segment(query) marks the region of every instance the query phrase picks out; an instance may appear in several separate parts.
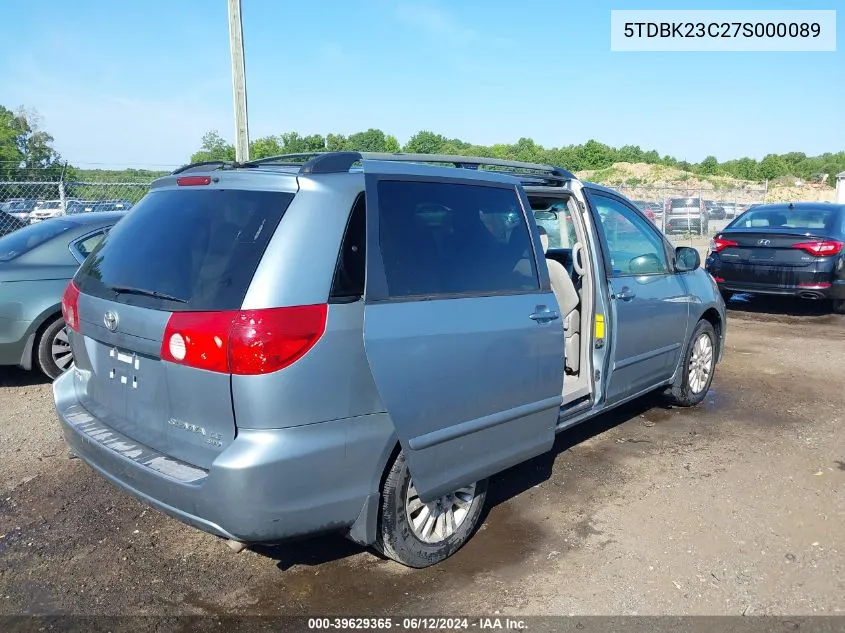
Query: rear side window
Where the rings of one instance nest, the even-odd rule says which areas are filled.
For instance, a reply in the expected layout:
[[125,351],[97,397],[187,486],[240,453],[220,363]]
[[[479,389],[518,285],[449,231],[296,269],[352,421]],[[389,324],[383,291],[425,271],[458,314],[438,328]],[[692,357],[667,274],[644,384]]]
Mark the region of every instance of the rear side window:
[[379,218],[379,243],[382,254],[389,297],[393,298],[447,295],[478,295],[537,291],[539,284],[530,233],[515,189],[439,182],[385,180],[378,183]]
[[172,311],[211,311],[240,309],[253,275],[268,243],[294,195],[280,192],[205,189],[201,190],[163,190],[151,192],[111,230],[77,273],[76,282],[82,292],[139,306]]
[[364,194],[360,194],[357,199],[350,214],[340,252],[338,256],[331,294],[331,300],[338,302],[345,302],[357,300],[363,296],[365,284],[366,238],[366,211]]
[[5,236],[0,239],[0,261],[9,261],[29,251],[74,227],[74,223],[61,220],[52,220],[47,222],[42,222],[21,228]]

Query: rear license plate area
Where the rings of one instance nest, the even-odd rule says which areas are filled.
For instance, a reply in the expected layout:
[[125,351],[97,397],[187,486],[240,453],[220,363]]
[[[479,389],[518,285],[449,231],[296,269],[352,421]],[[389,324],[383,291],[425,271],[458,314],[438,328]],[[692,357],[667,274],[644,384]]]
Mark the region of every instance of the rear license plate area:
[[140,368],[141,360],[136,353],[122,350],[116,347],[112,347],[109,351],[109,358],[110,362],[109,373],[109,377],[110,381],[131,389],[138,389],[138,375]]

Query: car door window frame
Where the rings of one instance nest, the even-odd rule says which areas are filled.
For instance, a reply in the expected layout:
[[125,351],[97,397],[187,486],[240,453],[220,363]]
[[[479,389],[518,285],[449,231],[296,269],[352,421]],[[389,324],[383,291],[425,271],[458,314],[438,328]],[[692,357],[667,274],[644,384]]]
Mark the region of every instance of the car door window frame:
[[112,227],[101,227],[75,239],[69,244],[69,249],[75,260],[77,260],[80,265],[85,261],[87,255],[82,253],[80,247],[81,243],[100,234],[105,238],[111,228]]
[[[585,186],[585,198],[595,226],[605,271],[606,278],[641,277],[646,276],[674,274],[674,249],[665,237],[643,213],[632,204],[621,197],[608,192],[592,189]],[[611,261],[610,248],[598,210],[594,201],[595,197],[608,199],[620,204],[628,209],[642,220],[642,228],[647,232],[651,232],[663,246],[663,253],[666,270],[649,273],[614,273]]]
[[[539,261],[538,253],[542,253],[542,246],[527,196],[522,187],[517,184],[496,180],[486,180],[475,178],[463,178],[459,175],[446,177],[429,175],[401,174],[365,174],[365,187],[366,205],[369,211],[366,215],[366,259],[365,292],[365,304],[411,302],[501,296],[510,296],[540,294],[551,291],[551,286],[546,266]],[[422,182],[434,184],[451,184],[488,187],[507,190],[513,193],[518,203],[522,221],[527,228],[531,251],[530,255],[538,287],[530,289],[515,289],[500,291],[453,293],[440,293],[423,295],[391,296],[389,292],[380,241],[379,223],[381,212],[378,190],[378,184],[383,181],[414,182]]]

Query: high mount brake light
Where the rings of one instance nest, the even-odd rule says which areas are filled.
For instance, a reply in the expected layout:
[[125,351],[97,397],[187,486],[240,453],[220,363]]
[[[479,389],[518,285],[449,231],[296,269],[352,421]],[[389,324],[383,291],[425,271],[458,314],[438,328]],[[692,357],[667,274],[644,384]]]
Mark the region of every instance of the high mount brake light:
[[194,186],[209,185],[212,181],[211,177],[207,176],[186,176],[177,178],[177,185],[182,186]]

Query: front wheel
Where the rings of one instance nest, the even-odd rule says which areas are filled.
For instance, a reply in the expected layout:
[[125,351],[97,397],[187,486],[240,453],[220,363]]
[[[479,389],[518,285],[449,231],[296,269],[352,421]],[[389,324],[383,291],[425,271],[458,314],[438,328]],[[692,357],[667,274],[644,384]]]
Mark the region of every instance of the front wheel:
[[673,404],[685,407],[695,406],[703,400],[712,382],[716,361],[717,339],[713,326],[707,321],[702,319],[696,326],[685,353],[682,366],[675,381],[668,391],[668,397]]
[[386,556],[404,565],[415,568],[424,568],[440,562],[453,554],[469,540],[479,521],[486,497],[487,485],[486,479],[464,487],[425,504],[419,497],[412,481],[403,453],[400,452],[388,472],[383,488],[380,515],[380,530],[377,548]]

